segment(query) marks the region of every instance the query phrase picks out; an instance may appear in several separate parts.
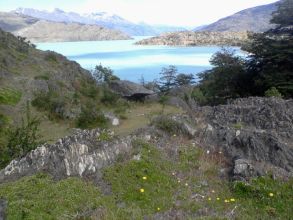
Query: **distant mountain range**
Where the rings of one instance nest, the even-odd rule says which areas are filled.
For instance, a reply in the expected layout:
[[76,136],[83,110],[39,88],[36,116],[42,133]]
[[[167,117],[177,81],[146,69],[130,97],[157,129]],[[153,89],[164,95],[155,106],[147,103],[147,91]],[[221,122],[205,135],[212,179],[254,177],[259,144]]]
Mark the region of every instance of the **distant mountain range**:
[[187,30],[185,28],[179,27],[165,26],[163,25],[153,26],[143,23],[136,24],[129,21],[117,15],[104,12],[99,12],[88,14],[80,14],[73,12],[66,12],[62,10],[58,9],[51,11],[39,10],[28,8],[19,8],[11,12],[16,13],[20,15],[24,15],[44,20],[56,22],[75,23],[97,25],[102,26],[107,28],[119,30],[129,35],[137,35],[144,36],[157,35],[164,32],[179,31]]
[[221,32],[225,31],[234,32],[244,31],[263,32],[273,27],[275,25],[270,24],[270,19],[272,18],[272,14],[277,8],[277,3],[271,3],[273,4],[264,5],[246,9],[227,17],[223,18],[216,22],[199,29],[195,29],[194,31],[206,31]]
[[12,33],[17,36],[27,37],[26,38],[33,42],[46,42],[79,41],[112,40],[121,40],[132,39],[127,35],[120,31],[111,29],[96,25],[83,24],[77,23],[71,23],[57,22],[42,20],[24,15],[11,12],[12,13],[0,12],[0,28],[4,30]]

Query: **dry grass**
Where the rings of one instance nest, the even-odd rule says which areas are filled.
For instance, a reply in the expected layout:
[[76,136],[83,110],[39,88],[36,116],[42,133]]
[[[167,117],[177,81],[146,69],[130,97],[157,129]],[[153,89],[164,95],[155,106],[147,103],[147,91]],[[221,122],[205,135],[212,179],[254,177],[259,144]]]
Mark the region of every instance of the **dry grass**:
[[[149,124],[150,121],[152,117],[162,114],[162,105],[161,105],[157,103],[136,103],[128,110],[127,111],[125,115],[127,119],[121,120],[121,121],[120,125],[116,127],[113,127],[114,132],[119,135],[124,136],[122,135],[127,135],[131,133],[137,129],[144,127]],[[182,113],[184,112],[180,109],[172,106],[165,106],[163,114],[168,115],[166,114],[171,114]]]

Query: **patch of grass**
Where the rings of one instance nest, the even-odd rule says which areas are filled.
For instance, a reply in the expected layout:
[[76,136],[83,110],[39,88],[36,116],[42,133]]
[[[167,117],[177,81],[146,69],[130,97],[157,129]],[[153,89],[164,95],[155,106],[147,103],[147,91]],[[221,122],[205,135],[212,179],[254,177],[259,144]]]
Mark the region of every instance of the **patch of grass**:
[[15,105],[20,101],[22,94],[21,92],[10,88],[1,88],[0,91],[0,104],[11,105]]
[[114,138],[113,137],[109,132],[110,131],[104,130],[100,133],[100,134],[98,138],[98,141],[110,141]]
[[244,218],[251,219],[250,215],[255,219],[290,219],[292,216],[293,192],[293,179],[286,182],[283,182],[279,180],[275,180],[270,177],[262,177],[251,180],[249,183],[237,182],[233,183],[232,186],[233,192],[236,197],[239,198],[239,203],[241,203],[239,214]]
[[202,151],[198,148],[189,146],[187,147],[181,147],[179,150],[179,161],[178,166],[180,170],[186,171],[192,169],[198,169],[200,165],[198,164],[200,163],[199,159],[202,154]]
[[49,76],[44,74],[45,75],[39,75],[34,77],[35,80],[43,80],[48,81],[49,80]]
[[243,123],[239,122],[237,123],[232,125],[232,127],[238,130],[241,130],[243,127],[244,129],[244,127]]
[[[122,120],[119,126],[113,128],[116,134],[121,135],[126,135],[131,133],[137,129],[144,127],[149,124],[152,118],[156,116],[161,114],[161,105],[157,103],[134,103],[136,104],[131,103],[128,108],[127,108],[125,113],[122,114],[123,118],[119,118],[125,120]],[[165,107],[164,114],[169,114],[182,113],[182,110],[178,108],[171,106],[166,105]],[[117,115],[121,116],[121,113]]]
[[132,160],[119,163],[105,170],[104,174],[104,178],[111,183],[112,189],[118,201],[124,202],[131,207],[137,207],[141,210],[142,214],[148,214],[155,213],[157,209],[166,210],[172,206],[172,199],[171,199],[177,184],[174,178],[170,175],[172,163],[162,159],[160,153],[156,148],[142,142],[136,142],[135,148],[139,148],[140,154],[141,155],[139,160]]
[[48,175],[39,174],[39,175],[24,178],[15,182],[0,185],[0,197],[3,197],[7,199],[9,203],[8,208],[8,219],[64,219],[73,218],[75,214],[91,209],[97,208],[101,203],[100,198],[101,200],[100,192],[93,184],[84,182],[80,179],[76,178],[70,178],[55,183]]

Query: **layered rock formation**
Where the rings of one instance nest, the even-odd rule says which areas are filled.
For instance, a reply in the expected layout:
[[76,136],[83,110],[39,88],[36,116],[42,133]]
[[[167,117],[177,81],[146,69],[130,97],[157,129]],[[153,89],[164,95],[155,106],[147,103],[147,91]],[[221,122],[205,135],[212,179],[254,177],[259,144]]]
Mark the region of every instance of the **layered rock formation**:
[[56,179],[60,179],[72,176],[76,176],[96,180],[101,176],[101,170],[108,165],[112,164],[116,159],[119,154],[128,152],[131,148],[131,143],[132,139],[129,137],[118,139],[113,138],[111,132],[97,129],[96,130],[86,131],[77,130],[74,135],[60,139],[56,144],[50,145],[43,145],[32,151],[22,158],[13,160],[6,168],[0,171],[0,182],[15,180],[21,178],[21,177],[35,174],[39,172],[45,172],[51,174]]
[[159,45],[180,46],[215,46],[213,45],[221,46],[225,45],[232,46],[240,46],[246,41],[248,36],[246,32],[200,32],[184,31],[186,32],[181,32],[167,33],[157,37],[154,37],[142,40],[136,43],[138,45]]
[[257,98],[254,97],[245,99],[238,99],[227,105],[223,105],[212,107],[194,107],[192,116],[197,122],[198,128],[197,137],[201,144],[212,150],[222,151],[231,159],[234,164],[234,174],[236,178],[245,178],[250,176],[261,175],[270,172],[283,177],[293,175],[293,100],[286,100],[275,98]]

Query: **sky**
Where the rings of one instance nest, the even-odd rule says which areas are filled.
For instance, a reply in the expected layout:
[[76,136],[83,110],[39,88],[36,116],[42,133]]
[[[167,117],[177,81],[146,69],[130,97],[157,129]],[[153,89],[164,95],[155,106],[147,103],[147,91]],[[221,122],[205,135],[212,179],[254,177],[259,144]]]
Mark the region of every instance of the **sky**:
[[87,13],[103,11],[116,14],[128,20],[136,23],[141,22],[152,24],[160,24],[176,26],[186,26],[193,27],[214,22],[221,18],[228,16],[239,11],[247,8],[276,2],[276,0],[0,0],[0,11],[10,11],[19,7],[40,9],[43,10],[52,10],[55,8],[59,8],[65,11],[72,11],[80,13]]

